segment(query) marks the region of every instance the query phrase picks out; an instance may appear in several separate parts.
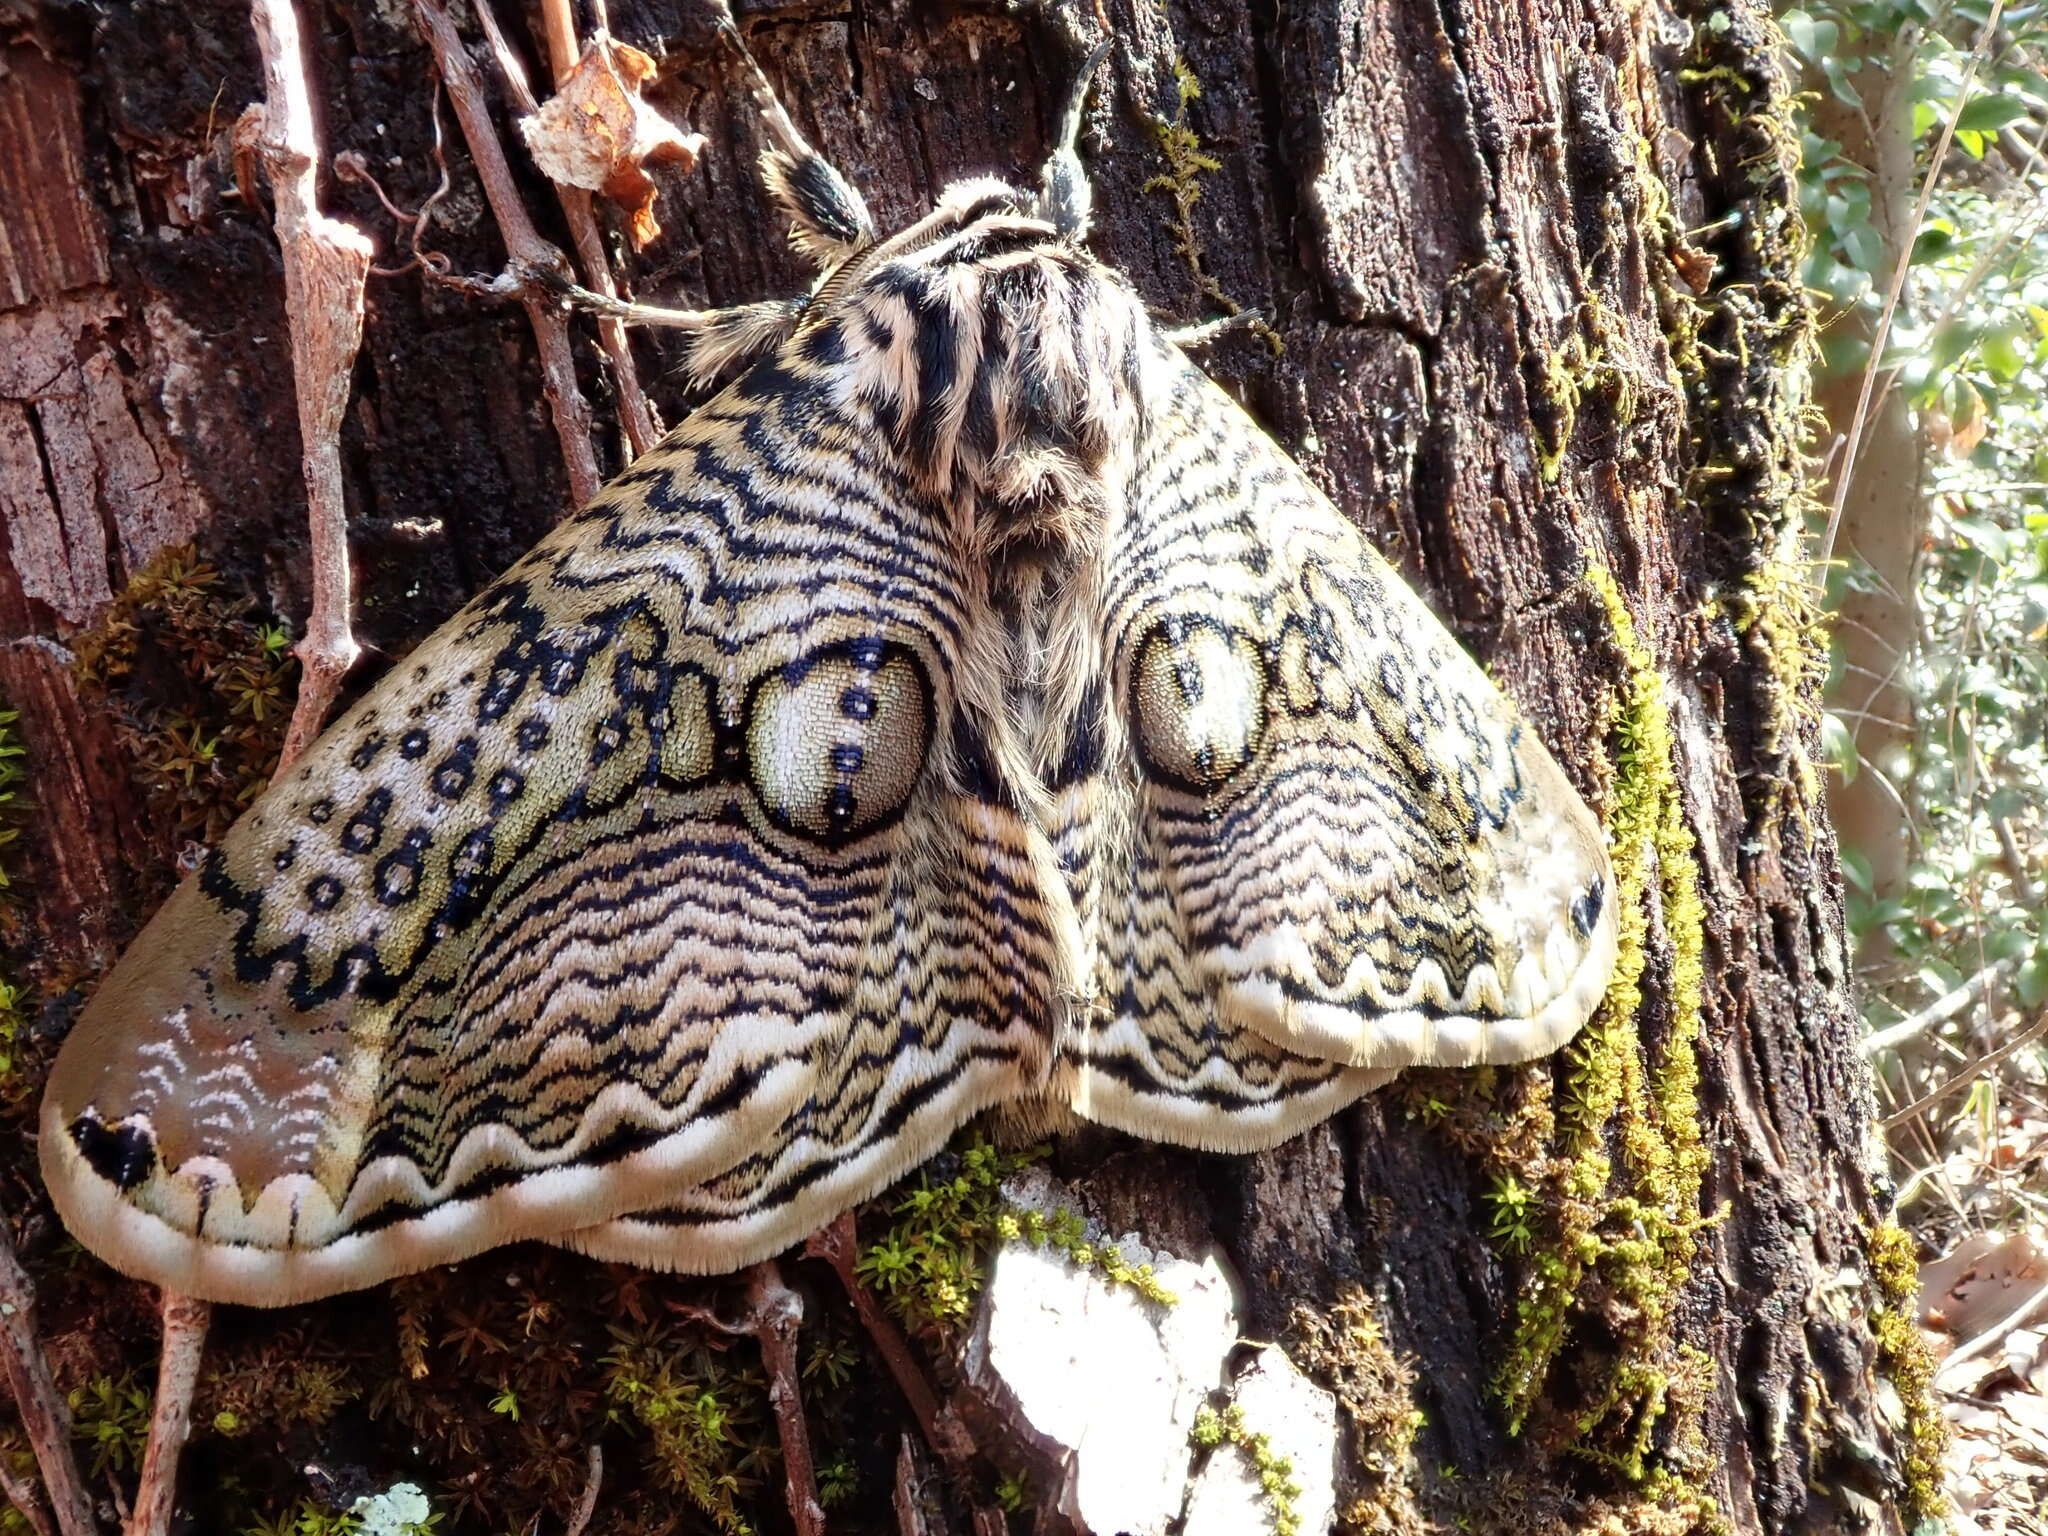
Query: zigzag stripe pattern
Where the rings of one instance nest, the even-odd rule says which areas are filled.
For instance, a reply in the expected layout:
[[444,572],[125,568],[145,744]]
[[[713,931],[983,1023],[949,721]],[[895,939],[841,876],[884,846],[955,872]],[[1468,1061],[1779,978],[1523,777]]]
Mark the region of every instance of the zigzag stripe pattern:
[[[879,1191],[983,1109],[1090,1118],[1165,1142],[1237,1152],[1273,1145],[1416,1061],[1522,1060],[1569,1037],[1605,988],[1615,935],[1600,831],[1553,762],[1473,664],[1299,470],[1154,327],[1130,286],[1083,249],[1072,201],[972,181],[908,231],[874,244],[862,210],[799,209],[833,267],[809,299],[706,327],[703,355],[766,354],[395,667],[253,806],[108,975],[61,1053],[43,1105],[44,1171],[68,1224],[111,1261],[187,1294],[268,1305],[333,1292],[526,1236],[671,1268],[729,1270],[769,1254]],[[789,199],[842,194],[792,160],[778,182]]]

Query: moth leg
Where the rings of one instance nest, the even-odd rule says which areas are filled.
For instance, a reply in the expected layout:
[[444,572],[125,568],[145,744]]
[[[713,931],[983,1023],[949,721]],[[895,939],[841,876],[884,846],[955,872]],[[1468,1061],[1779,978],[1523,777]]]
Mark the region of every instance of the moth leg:
[[1112,45],[1114,38],[1104,38],[1085,60],[1070,92],[1057,140],[1042,169],[1038,211],[1062,235],[1075,240],[1084,239],[1089,228],[1092,205],[1092,189],[1078,153],[1078,140],[1092,83]]
[[750,360],[778,346],[794,328],[806,305],[807,299],[773,300],[705,310],[684,310],[623,300],[584,288],[556,271],[536,265],[529,274],[566,304],[589,313],[629,324],[680,330],[691,333],[683,368],[693,385],[707,382],[734,364]]
[[1183,349],[1205,346],[1218,340],[1236,327],[1261,323],[1263,318],[1259,311],[1249,309],[1165,330],[1161,333],[1167,341]]
[[791,239],[796,249],[822,271],[831,269],[875,242],[876,234],[872,216],[859,192],[809,144],[792,121],[741,34],[728,5],[721,4],[717,30],[732,45],[747,72],[749,89],[774,145],[761,156],[760,171],[770,195],[792,219]]

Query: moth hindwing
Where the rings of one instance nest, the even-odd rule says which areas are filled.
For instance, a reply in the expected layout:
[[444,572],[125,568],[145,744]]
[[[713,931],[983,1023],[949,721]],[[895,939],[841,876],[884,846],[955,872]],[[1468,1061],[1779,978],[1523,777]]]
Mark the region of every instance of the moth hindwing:
[[1617,933],[1601,830],[1530,729],[1300,470],[1153,325],[1129,284],[1085,250],[1087,198],[1068,144],[1041,193],[978,180],[950,187],[930,215],[888,239],[783,116],[770,178],[827,273],[809,301],[684,317],[738,379],[500,577],[349,710],[241,819],[111,971],[63,1048],[43,1101],[43,1168],[66,1223],[109,1262],[182,1292],[261,1305],[326,1294],[529,1236],[677,1269],[730,1270],[774,1251],[882,1188],[989,1106],[1053,1107],[1174,1144],[1245,1152],[1326,1117],[1407,1064],[1524,1060],[1568,1039],[1604,992]]

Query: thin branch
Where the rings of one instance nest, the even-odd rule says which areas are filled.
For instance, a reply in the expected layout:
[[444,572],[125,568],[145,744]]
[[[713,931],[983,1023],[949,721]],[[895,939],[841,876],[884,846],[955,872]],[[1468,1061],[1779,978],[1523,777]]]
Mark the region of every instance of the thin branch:
[[1960,1069],[1938,1086],[1884,1119],[1880,1128],[1887,1130],[1917,1114],[1997,1067],[2021,1050],[2048,1033],[2048,1010],[2044,1012],[2035,1022],[2003,1046],[1979,1058],[1967,1067]]
[[[321,156],[296,13],[289,0],[252,0],[252,21],[265,76],[265,99],[246,114],[237,135],[258,149],[273,189],[275,226],[282,256],[312,554],[313,594],[306,632],[295,649],[303,665],[301,686],[281,751],[280,768],[294,760],[319,733],[344,676],[359,653],[351,628],[350,569],[339,438],[364,323],[364,290],[373,248],[360,231],[319,211],[317,177]],[[149,1437],[128,1529],[132,1536],[165,1536],[174,1512],[179,1458],[190,1433],[191,1406],[204,1354],[211,1307],[205,1302],[166,1289],[161,1298],[162,1343]]]
[[724,1318],[711,1308],[687,1303],[671,1303],[675,1310],[728,1334],[749,1334],[758,1342],[769,1377],[769,1400],[776,1417],[783,1452],[787,1501],[798,1536],[825,1536],[824,1513],[817,1497],[813,1460],[802,1406],[796,1345],[803,1312],[801,1298],[785,1285],[775,1261],[767,1260],[748,1270],[747,1311],[738,1319]]
[[132,1510],[126,1529],[129,1536],[167,1536],[174,1509],[178,1460],[190,1432],[191,1406],[201,1368],[211,1309],[208,1302],[166,1290],[161,1300],[162,1340],[148,1441]]
[[755,1265],[749,1272],[748,1297],[754,1328],[770,1377],[769,1399],[777,1421],[784,1457],[786,1495],[797,1536],[825,1536],[824,1513],[817,1496],[813,1463],[798,1382],[797,1340],[803,1312],[801,1298],[785,1285],[774,1260]]
[[[98,1527],[72,1452],[70,1414],[58,1392],[38,1335],[33,1287],[17,1260],[5,1216],[0,1214],[0,1330],[5,1332],[5,1371],[19,1415],[31,1444],[60,1536],[93,1536]],[[46,1536],[49,1530],[37,1505],[25,1503],[10,1486],[8,1495]]]
[[1934,191],[1962,113],[1968,103],[1976,72],[2002,15],[2003,0],[1995,0],[1971,53],[1958,89],[1957,98],[1932,157],[1904,239],[1898,248],[1885,302],[1874,334],[1836,478],[1826,529],[1818,552],[1817,566],[1824,570],[1829,564],[1857,462],[1863,430],[1871,410],[1873,388],[1883,365],[1884,348],[1911,266],[1911,252],[1928,213]]
[[[640,383],[625,326],[615,318],[599,318],[597,325],[600,341],[612,365],[617,386],[620,414],[634,456],[644,453],[659,439],[660,429]],[[554,182],[588,287],[605,297],[617,299],[617,288],[597,225],[592,195],[587,189]],[[506,42],[489,0],[475,0],[476,14],[518,110],[531,117],[540,107],[527,81],[523,67]],[[579,60],[569,0],[544,0],[542,11],[554,80],[558,89]]]
[[532,281],[547,289],[562,302],[607,320],[627,324],[682,330],[687,333],[704,330],[716,322],[730,319],[736,311],[732,308],[684,310],[621,299],[568,282],[546,269],[535,269],[530,275]]
[[2001,960],[1981,969],[1957,987],[1920,1010],[1883,1029],[1871,1033],[1861,1043],[1859,1049],[1866,1057],[1897,1048],[1933,1027],[1956,1016],[1973,1003],[2012,962]]
[[[503,239],[513,271],[565,267],[561,253],[539,235],[523,207],[503,149],[498,140],[475,67],[442,0],[413,0]],[[577,382],[566,317],[548,295],[530,283],[521,283],[519,295],[533,327],[544,389],[562,451],[572,500],[580,505],[595,495],[600,483],[591,437],[591,413]]]
[[1943,1378],[1955,1379],[1959,1374],[1954,1368],[2003,1343],[2013,1332],[2029,1323],[2048,1301],[2048,1281],[2043,1281],[2031,1290],[2024,1300],[1991,1326],[1959,1346],[1942,1361],[1936,1372],[1935,1383],[1938,1390],[1950,1391],[1943,1383]]
[[977,1447],[959,1415],[941,1404],[916,1361],[904,1335],[886,1315],[856,1273],[857,1237],[854,1215],[850,1210],[806,1241],[805,1256],[823,1260],[833,1269],[919,1424],[928,1443],[952,1471],[963,1474]]
[[2026,909],[2032,909],[2036,901],[2036,893],[2027,860],[2017,841],[2008,818],[1995,815],[1990,818],[1993,832],[2001,851],[2001,855],[2019,905]]
[[33,1480],[15,1475],[4,1463],[0,1463],[0,1494],[29,1524],[36,1536],[58,1536]]
[[601,1444],[594,1442],[588,1447],[586,1484],[575,1510],[565,1529],[564,1536],[582,1536],[594,1515],[602,1484],[603,1462]]
[[317,736],[343,677],[360,653],[351,631],[350,571],[339,437],[364,324],[364,291],[373,249],[360,230],[319,212],[316,174],[321,157],[296,14],[289,0],[252,0],[252,17],[265,77],[265,99],[246,114],[241,130],[258,148],[273,189],[276,231],[282,256],[312,554],[313,600],[305,633],[295,648],[302,665],[302,681],[281,754],[288,762]]

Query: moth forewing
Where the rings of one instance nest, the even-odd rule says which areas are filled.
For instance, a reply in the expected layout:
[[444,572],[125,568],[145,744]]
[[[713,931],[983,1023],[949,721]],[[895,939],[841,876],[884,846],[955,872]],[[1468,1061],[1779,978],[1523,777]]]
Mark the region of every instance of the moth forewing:
[[1600,826],[1536,736],[1467,654],[1300,470],[1214,385],[1183,364],[1155,415],[1129,524],[1108,554],[1116,664],[1137,759],[1140,838],[1150,837],[1223,1013],[1305,1053],[1368,1067],[1517,1060],[1552,1049],[1581,1025],[1603,992],[1615,949],[1610,873]]

